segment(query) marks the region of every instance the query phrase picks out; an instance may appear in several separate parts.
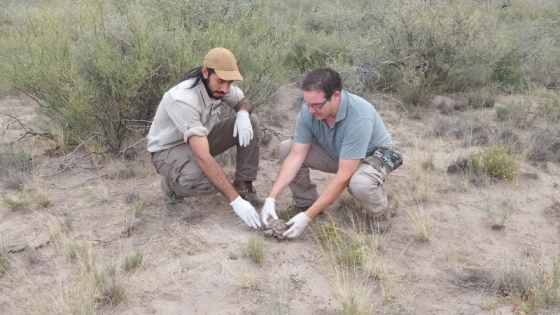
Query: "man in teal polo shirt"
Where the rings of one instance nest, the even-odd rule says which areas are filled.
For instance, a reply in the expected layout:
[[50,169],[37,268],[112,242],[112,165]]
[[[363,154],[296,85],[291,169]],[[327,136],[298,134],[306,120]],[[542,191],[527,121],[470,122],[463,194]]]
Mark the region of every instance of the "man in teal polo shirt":
[[[390,224],[387,213],[387,197],[382,187],[388,174],[402,164],[402,157],[393,146],[392,141],[380,116],[372,105],[364,99],[343,90],[340,75],[331,68],[319,68],[309,73],[302,82],[304,104],[297,118],[294,138],[282,142],[279,147],[279,157],[282,163],[280,170],[261,211],[261,221],[266,225],[271,217],[277,219],[275,208],[275,199],[288,185],[292,191],[295,205],[300,212],[288,221],[290,228],[283,235],[291,239],[299,236],[310,221],[338,198],[345,188],[357,199],[362,202],[371,215],[376,228],[380,232],[384,232]],[[318,194],[316,186],[310,179],[310,168],[336,174],[321,194]]]

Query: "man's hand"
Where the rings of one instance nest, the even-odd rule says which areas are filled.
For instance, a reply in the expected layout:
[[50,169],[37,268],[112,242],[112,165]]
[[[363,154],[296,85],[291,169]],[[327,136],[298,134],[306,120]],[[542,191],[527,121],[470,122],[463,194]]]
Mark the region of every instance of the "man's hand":
[[283,234],[284,237],[293,238],[298,237],[303,231],[307,225],[311,220],[311,219],[306,216],[305,213],[301,212],[293,217],[292,219],[287,222],[287,226],[288,225],[292,227],[285,232]]
[[255,228],[262,226],[259,220],[259,216],[254,208],[250,203],[238,196],[234,201],[230,203],[234,210],[237,215],[249,226]]
[[253,131],[248,112],[244,110],[241,110],[237,112],[233,133],[233,137],[236,137],[239,133],[239,146],[247,146],[253,138]]
[[271,216],[274,219],[278,219],[278,216],[276,215],[275,208],[275,198],[273,198],[269,197],[265,199],[265,202],[263,207],[261,211],[261,221],[267,228],[268,226],[268,220]]

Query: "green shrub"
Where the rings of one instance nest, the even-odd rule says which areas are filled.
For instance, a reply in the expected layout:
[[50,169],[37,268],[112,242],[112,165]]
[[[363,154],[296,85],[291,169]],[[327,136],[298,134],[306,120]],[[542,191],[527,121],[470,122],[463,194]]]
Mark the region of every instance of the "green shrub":
[[268,23],[266,17],[250,3],[230,3],[223,0],[203,1],[189,1],[179,4],[168,0],[129,2],[99,1],[95,2],[66,0],[50,3],[24,4],[8,8],[15,12],[9,23],[18,27],[6,27],[9,31],[2,40],[1,65],[5,79],[12,87],[38,101],[40,114],[50,120],[49,127],[63,129],[69,142],[78,143],[94,141],[111,150],[120,149],[123,140],[135,130],[147,128],[163,93],[178,81],[182,73],[201,64],[205,53],[215,46],[225,46],[235,53],[245,78],[240,84],[255,106],[264,103],[275,90],[284,73],[279,64],[274,63],[282,49],[284,33]]
[[467,172],[474,175],[484,175],[493,178],[502,179],[507,181],[512,179],[518,175],[519,165],[515,158],[508,150],[506,146],[502,144],[497,144],[499,145],[492,146],[480,152],[472,154],[467,158]]
[[503,90],[510,91],[519,87],[523,82],[523,72],[521,66],[514,53],[508,53],[502,57],[494,64],[493,68],[492,77],[492,81],[498,83]]

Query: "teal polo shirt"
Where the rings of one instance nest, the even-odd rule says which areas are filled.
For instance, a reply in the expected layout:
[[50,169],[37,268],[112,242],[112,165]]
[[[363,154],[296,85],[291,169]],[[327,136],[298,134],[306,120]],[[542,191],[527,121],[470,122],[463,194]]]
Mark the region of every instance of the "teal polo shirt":
[[297,118],[295,134],[293,140],[299,143],[308,144],[315,140],[335,159],[362,159],[373,154],[374,149],[378,146],[382,144],[392,145],[392,141],[388,132],[380,116],[372,104],[358,96],[342,90],[340,102],[334,125],[329,128],[324,120],[319,121],[313,115],[309,113],[307,105],[302,106]]

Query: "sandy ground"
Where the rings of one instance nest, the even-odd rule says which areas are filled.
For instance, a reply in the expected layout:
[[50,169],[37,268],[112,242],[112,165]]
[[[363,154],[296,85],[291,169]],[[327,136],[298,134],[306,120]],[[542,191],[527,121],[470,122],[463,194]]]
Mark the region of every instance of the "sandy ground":
[[[139,149],[132,159],[108,159],[80,150],[70,155],[44,155],[45,151],[55,147],[53,142],[37,137],[23,142],[44,165],[35,172],[44,176],[33,178],[35,195],[38,191],[53,203],[45,208],[32,202],[27,210],[12,211],[6,203],[0,203],[0,241],[11,250],[9,271],[0,278],[0,314],[69,314],[87,293],[81,280],[79,264],[60,248],[60,242],[52,234],[58,221],[68,218],[72,223],[66,239],[67,244],[86,244],[98,265],[120,265],[125,257],[136,251],[144,253],[143,266],[121,274],[126,288],[126,300],[116,305],[99,305],[97,314],[342,314],[341,284],[332,265],[326,262],[310,232],[292,241],[265,240],[265,258],[259,265],[244,254],[248,241],[255,234],[235,214],[222,196],[192,199],[187,202],[202,215],[193,221],[169,217],[163,207],[159,187],[159,177],[152,168],[147,152]],[[359,288],[367,280],[364,293],[371,302],[372,308],[361,310],[360,314],[510,314],[515,311],[509,301],[496,295],[487,279],[479,274],[493,274],[510,267],[523,265],[531,258],[545,270],[550,270],[554,253],[558,251],[558,226],[560,220],[552,209],[554,198],[559,198],[560,166],[550,162],[524,163],[516,180],[480,186],[470,185],[462,175],[447,173],[447,167],[466,151],[477,150],[476,146],[464,146],[461,139],[432,136],[434,123],[445,116],[434,109],[404,113],[404,108],[391,100],[378,95],[366,97],[376,104],[396,144],[404,155],[405,164],[389,176],[386,186],[397,214],[394,225],[389,233],[379,236],[381,258],[390,276],[390,282],[381,287],[375,280],[354,279],[347,284]],[[260,115],[271,143],[262,146],[259,179],[253,184],[264,197],[272,185],[279,167],[275,147],[282,140],[291,136],[298,109],[294,105],[300,93],[294,86],[286,86],[279,91],[270,105],[272,109]],[[31,102],[5,97],[0,99],[0,112],[9,113],[30,124],[36,119]],[[485,204],[492,204],[498,209],[512,208],[504,229],[493,229],[483,209]],[[431,237],[427,242],[419,241],[408,212],[422,210],[426,215]],[[0,115],[3,143],[17,140],[24,130],[4,115]],[[500,129],[493,109],[471,110]],[[291,205],[291,195],[288,189],[278,198],[277,209],[282,210]],[[313,177],[322,189],[333,175],[312,172]],[[339,211],[334,203],[319,220],[327,221]],[[542,314],[560,314],[560,307],[541,308]],[[22,195],[18,190],[2,189],[3,194],[15,198]],[[433,160],[433,168],[420,167],[428,158]],[[225,169],[230,175],[234,168],[226,165]],[[254,286],[246,288],[247,277]]]

